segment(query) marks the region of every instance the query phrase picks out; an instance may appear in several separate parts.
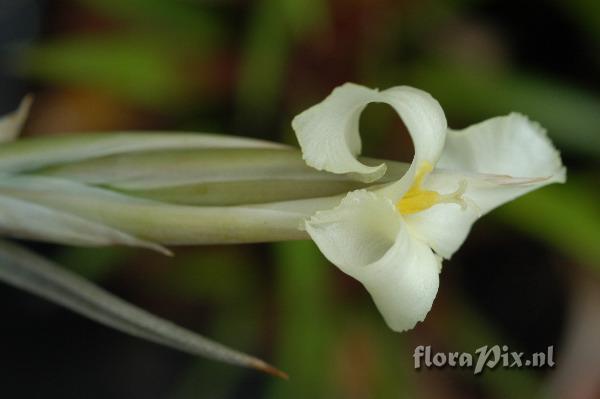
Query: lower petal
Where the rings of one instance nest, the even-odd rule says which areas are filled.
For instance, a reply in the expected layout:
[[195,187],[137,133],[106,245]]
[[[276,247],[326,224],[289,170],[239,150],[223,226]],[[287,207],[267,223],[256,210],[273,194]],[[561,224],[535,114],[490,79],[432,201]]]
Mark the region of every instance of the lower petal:
[[363,190],[358,190],[348,194],[338,207],[331,210],[318,212],[306,223],[307,231],[327,258],[344,272],[360,281],[369,292],[390,328],[396,331],[403,331],[413,328],[417,322],[423,320],[430,309],[438,290],[441,259],[435,255],[428,246],[411,235],[404,222],[391,201],[379,195]]
[[463,243],[466,239],[474,222],[479,218],[480,214],[476,206],[468,203],[465,209],[455,204],[440,204],[418,213],[405,216],[406,223],[413,233],[417,237],[428,245],[439,255],[448,260]]

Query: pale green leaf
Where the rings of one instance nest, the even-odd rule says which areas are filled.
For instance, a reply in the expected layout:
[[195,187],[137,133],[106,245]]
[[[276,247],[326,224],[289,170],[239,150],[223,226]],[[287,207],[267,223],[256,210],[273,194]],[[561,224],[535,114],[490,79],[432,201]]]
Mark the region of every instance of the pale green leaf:
[[10,142],[16,139],[20,133],[29,112],[33,100],[32,96],[26,96],[21,102],[17,110],[1,117],[0,118],[0,143]]
[[128,334],[191,354],[239,366],[252,368],[283,377],[284,374],[261,360],[226,347],[149,313],[118,298],[78,276],[12,243],[0,241],[0,280],[65,307],[88,318]]
[[[315,199],[249,206],[219,207],[212,206],[200,207],[168,204],[129,196],[56,178],[27,176],[15,177],[5,176],[0,181],[0,195],[39,205],[104,225],[146,241],[167,245],[186,245],[224,243],[263,242],[307,238],[306,233],[300,229],[305,218],[318,210],[332,205],[331,200],[323,199]],[[10,234],[10,226],[4,226],[5,233]]]
[[113,132],[109,134],[93,133],[23,139],[0,146],[0,170],[4,173],[13,173],[33,170],[57,164],[78,161],[98,157],[117,154],[156,150],[215,148],[288,148],[284,145],[255,139],[213,134],[201,134],[170,132]]

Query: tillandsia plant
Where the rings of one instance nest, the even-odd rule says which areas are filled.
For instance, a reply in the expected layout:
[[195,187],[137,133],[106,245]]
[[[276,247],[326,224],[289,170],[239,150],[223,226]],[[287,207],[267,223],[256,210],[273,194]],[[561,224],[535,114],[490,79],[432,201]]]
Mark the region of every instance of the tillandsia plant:
[[[169,245],[262,242],[311,238],[332,263],[364,285],[390,328],[398,332],[413,328],[430,311],[438,289],[442,259],[448,259],[461,246],[474,222],[493,208],[546,184],[565,181],[565,167],[542,127],[519,114],[493,118],[459,131],[448,129],[443,109],[428,93],[404,85],[380,91],[345,83],[324,100],[297,116],[292,123],[302,151],[280,144],[244,138],[203,134],[161,133],[111,133],[15,140],[31,102],[26,98],[17,112],[0,120],[0,227],[4,236],[83,246],[125,245],[143,247],[170,254]],[[0,278],[70,308],[109,326],[183,351],[284,375],[260,360],[222,346],[131,306],[88,282],[9,242],[0,244]],[[358,157],[362,146],[358,129],[360,113],[371,102],[388,103],[402,118],[414,143],[415,154],[411,164]]]

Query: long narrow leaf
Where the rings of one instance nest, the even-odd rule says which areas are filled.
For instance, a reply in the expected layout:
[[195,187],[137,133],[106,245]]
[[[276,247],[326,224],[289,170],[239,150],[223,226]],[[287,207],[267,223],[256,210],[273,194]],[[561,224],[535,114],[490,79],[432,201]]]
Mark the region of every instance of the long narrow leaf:
[[173,348],[187,353],[239,366],[253,368],[285,378],[285,374],[259,359],[236,351],[151,314],[116,297],[82,278],[12,243],[0,240],[0,280],[58,304],[95,321],[131,335]]
[[14,173],[33,170],[59,163],[71,162],[115,154],[130,153],[142,151],[199,148],[289,148],[281,144],[254,139],[213,134],[178,133],[172,132],[118,132],[107,134],[72,134],[60,136],[20,140],[0,146],[0,169],[4,173]]
[[149,248],[167,254],[171,254],[167,249],[157,244],[139,239],[131,235],[96,221],[91,220],[59,210],[50,208],[41,204],[32,203],[26,200],[0,195],[0,231],[13,237],[20,238],[47,241],[69,245],[78,245],[91,247],[113,245],[117,244]]
[[164,202],[193,205],[232,205],[262,203],[337,195],[366,186],[346,176],[324,172],[308,167],[302,159],[299,151],[261,148],[229,148],[225,149],[203,149],[152,151],[114,155],[58,165],[31,172],[32,174],[57,177],[112,189],[132,196],[156,199]]
[[6,115],[0,116],[0,143],[3,143],[13,141],[19,134],[25,122],[33,100],[32,96],[26,96],[21,102],[17,110]]
[[[76,216],[105,225],[143,240],[166,245],[189,245],[221,243],[261,242],[308,238],[307,234],[299,229],[303,220],[320,209],[325,209],[334,205],[330,200],[317,198],[301,201],[291,201],[260,206],[242,206],[224,207],[210,206],[202,207],[170,204],[128,196],[102,189],[55,178],[30,176],[5,176],[0,181],[0,195],[39,205]],[[10,233],[10,225],[6,226],[4,233]],[[32,219],[30,224],[35,225],[37,220]]]

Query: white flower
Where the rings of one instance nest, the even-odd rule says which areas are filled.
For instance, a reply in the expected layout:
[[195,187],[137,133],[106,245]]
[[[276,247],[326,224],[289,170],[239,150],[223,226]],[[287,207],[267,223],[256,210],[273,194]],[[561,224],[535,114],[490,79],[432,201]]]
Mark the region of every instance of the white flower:
[[387,323],[393,330],[402,331],[413,328],[418,321],[423,321],[431,307],[438,289],[442,258],[450,258],[463,242],[476,219],[498,206],[530,191],[551,183],[565,181],[565,169],[558,154],[541,126],[518,114],[493,118],[459,131],[448,129],[444,113],[438,102],[427,93],[411,87],[401,86],[379,91],[352,84],[346,84],[337,88],[323,101],[297,116],[292,123],[307,164],[317,169],[342,174],[349,174],[367,182],[376,181],[386,173],[386,164],[366,165],[355,159],[362,149],[358,129],[360,113],[371,102],[389,103],[403,120],[414,143],[415,155],[408,172],[398,181],[365,190],[351,191],[335,208],[318,212],[306,221],[305,228],[325,256],[344,272],[358,280],[366,287]]

